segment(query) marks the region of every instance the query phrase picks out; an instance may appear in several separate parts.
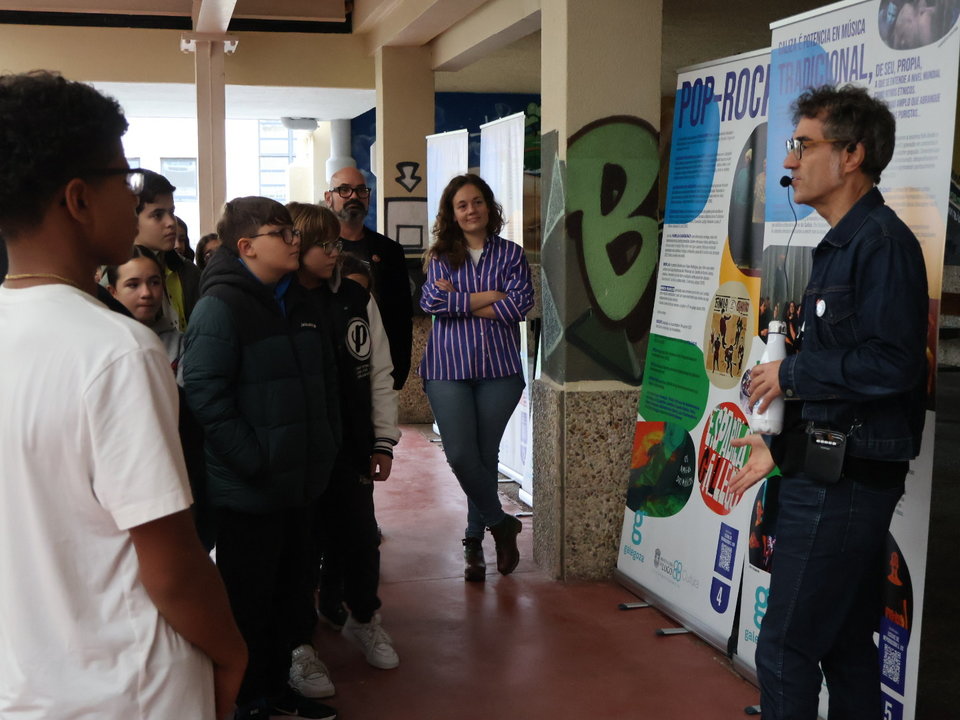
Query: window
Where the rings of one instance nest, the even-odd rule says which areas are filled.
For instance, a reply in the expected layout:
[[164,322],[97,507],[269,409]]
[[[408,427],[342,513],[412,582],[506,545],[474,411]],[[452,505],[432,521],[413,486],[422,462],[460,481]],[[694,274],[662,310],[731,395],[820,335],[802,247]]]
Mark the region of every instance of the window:
[[161,158],[161,173],[176,187],[175,198],[177,202],[198,202],[197,160],[193,158]]
[[260,192],[262,196],[271,198],[283,203],[287,202],[288,167],[295,157],[292,132],[283,126],[281,122],[274,120],[259,120],[259,176]]

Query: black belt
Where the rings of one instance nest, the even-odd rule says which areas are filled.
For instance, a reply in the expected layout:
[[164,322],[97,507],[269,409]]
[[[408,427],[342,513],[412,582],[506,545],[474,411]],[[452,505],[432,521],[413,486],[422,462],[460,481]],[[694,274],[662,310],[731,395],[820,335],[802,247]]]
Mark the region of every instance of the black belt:
[[843,473],[845,477],[867,485],[884,488],[894,487],[903,483],[909,468],[909,461],[889,461],[852,457],[848,455],[844,460]]

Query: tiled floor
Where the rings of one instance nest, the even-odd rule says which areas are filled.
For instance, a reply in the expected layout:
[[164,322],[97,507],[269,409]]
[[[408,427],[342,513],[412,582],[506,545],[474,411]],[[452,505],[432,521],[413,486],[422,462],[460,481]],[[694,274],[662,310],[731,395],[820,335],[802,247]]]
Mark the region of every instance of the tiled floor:
[[725,657],[692,636],[656,637],[655,629],[674,625],[654,609],[618,611],[618,603],[636,599],[615,583],[557,583],[537,569],[531,558],[532,518],[526,516],[519,543],[523,557],[516,573],[504,578],[496,573],[492,538],[487,538],[488,581],[484,584],[464,583],[461,546],[466,502],[437,445],[428,441],[422,426],[405,427],[391,478],[376,489],[378,519],[383,529],[381,594],[383,623],[394,639],[402,663],[398,669],[385,671],[370,667],[349,640],[323,628],[315,640],[337,686],[337,695],[329,701],[345,720],[574,720],[624,720],[647,718],[662,720],[710,720],[744,718],[743,708],[758,701],[756,689],[733,673]]

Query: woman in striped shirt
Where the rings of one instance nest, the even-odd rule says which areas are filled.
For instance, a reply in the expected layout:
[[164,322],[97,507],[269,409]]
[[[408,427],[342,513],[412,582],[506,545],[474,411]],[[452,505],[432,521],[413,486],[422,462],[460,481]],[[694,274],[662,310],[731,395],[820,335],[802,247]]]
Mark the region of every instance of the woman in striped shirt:
[[524,387],[519,346],[519,324],[534,303],[529,268],[521,246],[498,236],[504,224],[501,208],[487,183],[475,174],[467,174],[453,178],[443,192],[433,232],[435,241],[426,254],[427,276],[419,304],[436,319],[419,369],[442,439],[447,460],[467,497],[468,508],[464,547],[466,581],[484,581],[485,567],[482,545],[485,528],[489,528],[496,544],[498,571],[505,575],[511,573],[520,561],[516,538],[522,527],[519,520],[503,511],[497,494],[499,443]]

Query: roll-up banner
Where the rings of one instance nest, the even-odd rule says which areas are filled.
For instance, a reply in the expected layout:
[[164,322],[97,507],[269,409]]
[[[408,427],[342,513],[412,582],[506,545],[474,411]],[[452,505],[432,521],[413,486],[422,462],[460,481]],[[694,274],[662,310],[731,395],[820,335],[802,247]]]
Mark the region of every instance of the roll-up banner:
[[[928,346],[930,398],[921,454],[912,462],[905,493],[895,513],[888,538],[884,612],[877,637],[885,720],[908,720],[914,718],[928,531],[934,432],[933,400],[937,350],[936,345],[957,96],[960,4],[952,0],[905,2],[898,0],[859,0],[839,3],[773,24],[769,101],[767,201],[761,296],[771,317],[788,319],[806,284],[812,260],[811,250],[829,229],[825,221],[807,206],[791,208],[786,190],[779,186],[785,141],[794,131],[789,105],[807,86],[855,84],[886,100],[897,121],[896,148],[892,161],[883,173],[880,188],[887,202],[917,235],[926,261],[930,297]],[[776,479],[765,482],[753,498],[735,664],[746,674],[755,673],[754,654],[758,632],[765,611],[770,568],[776,563]],[[826,690],[821,697],[821,714],[826,715]]]
[[[431,229],[437,215],[443,190],[452,178],[468,172],[468,156],[469,134],[466,129],[452,131],[425,136],[427,151],[427,218]],[[439,429],[435,421],[432,426],[434,432],[439,434]]]
[[683,69],[678,75],[666,209],[657,291],[632,453],[617,572],[617,579],[715,646],[727,651],[733,625],[751,506],[728,491],[729,481],[745,461],[745,451],[731,447],[731,440],[747,434],[748,426],[738,401],[740,376],[763,352],[757,329],[765,208],[769,51],[764,50]]
[[452,178],[468,172],[468,150],[469,132],[465,129],[435,134],[426,136],[427,154],[427,218],[431,227],[437,215],[443,190]]
[[[501,204],[505,223],[500,236],[523,245],[523,172],[525,113],[521,112],[480,125],[480,174],[490,186],[497,201]],[[533,505],[532,454],[532,416],[530,412],[528,357],[527,326],[525,321],[520,324],[520,348],[525,386],[517,406],[507,424],[500,445],[498,470],[521,485],[521,499]]]

